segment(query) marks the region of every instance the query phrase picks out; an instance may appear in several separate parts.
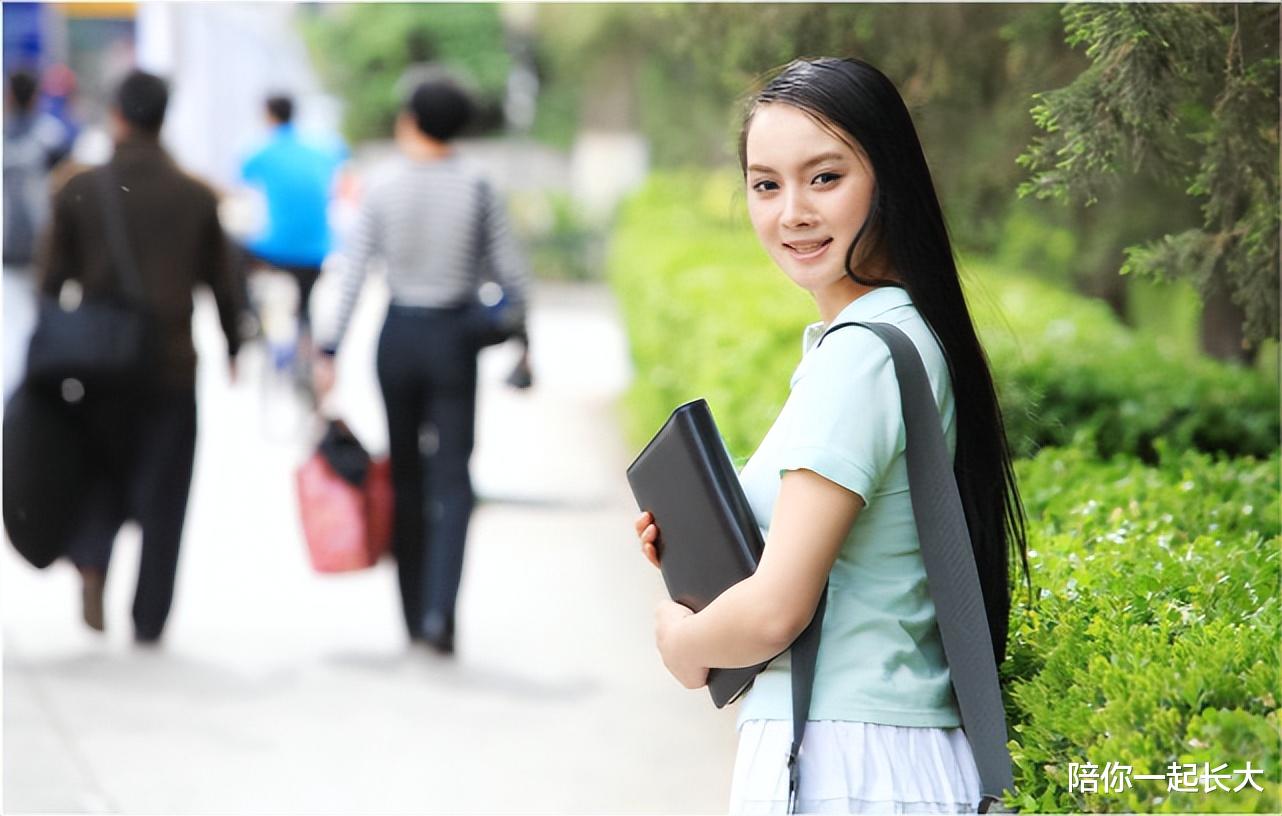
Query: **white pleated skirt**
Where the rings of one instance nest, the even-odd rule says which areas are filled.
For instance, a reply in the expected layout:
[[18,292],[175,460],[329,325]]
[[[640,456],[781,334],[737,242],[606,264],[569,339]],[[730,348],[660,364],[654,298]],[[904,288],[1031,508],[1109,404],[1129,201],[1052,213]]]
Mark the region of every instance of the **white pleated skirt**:
[[[876,814],[975,813],[980,799],[980,780],[970,747],[961,728],[907,727],[843,721],[808,721],[800,758],[800,786],[797,812],[809,814]],[[730,814],[786,814],[789,782],[787,759],[792,740],[792,722],[778,720],[750,720],[742,723],[732,783]]]

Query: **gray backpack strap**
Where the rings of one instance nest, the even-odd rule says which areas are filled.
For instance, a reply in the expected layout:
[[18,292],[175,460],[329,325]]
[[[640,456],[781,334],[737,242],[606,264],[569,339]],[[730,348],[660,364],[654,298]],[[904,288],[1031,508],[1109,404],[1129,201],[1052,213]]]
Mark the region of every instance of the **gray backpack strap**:
[[826,581],[816,609],[811,621],[790,647],[792,704],[793,710],[793,738],[787,764],[789,776],[788,814],[795,813],[798,798],[799,780],[799,754],[802,743],[810,705],[822,623],[826,607],[828,584]]
[[[1014,789],[1011,760],[1007,745],[1007,727],[989,628],[966,520],[938,412],[923,363],[912,341],[898,328],[889,324],[850,322],[829,327],[820,342],[837,329],[859,325],[880,337],[890,350],[898,381],[906,431],[906,458],[911,500],[929,587],[963,727],[974,756],[981,781],[981,814],[1000,803],[1003,790]],[[794,697],[794,757],[805,725],[797,726],[799,685],[806,687],[804,711],[808,711],[819,633],[815,631],[815,650],[801,656],[794,645],[791,666]],[[810,626],[818,630],[823,612],[822,601]],[[795,788],[795,764],[790,755],[791,787]]]

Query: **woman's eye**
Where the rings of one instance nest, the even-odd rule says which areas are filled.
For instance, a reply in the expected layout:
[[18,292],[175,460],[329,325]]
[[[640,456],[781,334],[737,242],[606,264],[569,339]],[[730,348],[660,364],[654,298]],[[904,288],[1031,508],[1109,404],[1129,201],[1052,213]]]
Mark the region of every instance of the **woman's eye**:
[[832,183],[841,178],[840,174],[832,172],[826,172],[816,176],[813,182],[823,185]]
[[778,189],[778,185],[774,181],[768,180],[762,180],[752,184],[752,190],[759,192],[768,192]]

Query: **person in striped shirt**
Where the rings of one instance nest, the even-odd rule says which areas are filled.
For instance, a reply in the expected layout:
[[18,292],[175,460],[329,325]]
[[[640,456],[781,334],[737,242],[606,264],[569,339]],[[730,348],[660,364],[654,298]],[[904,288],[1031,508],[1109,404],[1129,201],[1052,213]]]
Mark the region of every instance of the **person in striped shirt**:
[[377,372],[387,413],[391,465],[396,504],[393,538],[405,621],[410,637],[443,654],[453,654],[455,614],[467,530],[474,501],[468,466],[474,439],[478,355],[487,318],[477,299],[479,284],[491,279],[502,286],[508,319],[523,328],[529,276],[524,257],[509,227],[504,206],[496,189],[476,168],[460,158],[451,142],[468,122],[472,106],[464,90],[446,77],[435,77],[415,86],[397,120],[395,135],[400,154],[375,173],[369,184],[352,234],[345,249],[338,326],[331,339],[320,346],[314,381],[320,397],[332,388],[335,374],[333,360],[345,333],[371,258],[385,259],[391,300],[378,345]]

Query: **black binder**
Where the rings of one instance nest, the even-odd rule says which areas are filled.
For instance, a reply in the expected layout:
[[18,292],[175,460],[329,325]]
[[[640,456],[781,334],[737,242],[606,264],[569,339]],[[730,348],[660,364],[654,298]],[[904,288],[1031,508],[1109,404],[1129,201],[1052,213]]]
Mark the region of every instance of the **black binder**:
[[[700,399],[679,406],[626,471],[638,507],[652,514],[660,531],[658,546],[663,577],[671,598],[698,613],[723,591],[754,573],[764,547],[760,531],[706,402]],[[718,709],[739,698],[769,661],[747,668],[711,669],[707,686]]]

